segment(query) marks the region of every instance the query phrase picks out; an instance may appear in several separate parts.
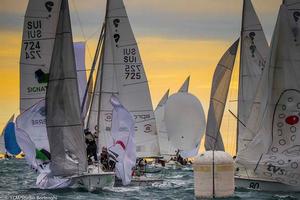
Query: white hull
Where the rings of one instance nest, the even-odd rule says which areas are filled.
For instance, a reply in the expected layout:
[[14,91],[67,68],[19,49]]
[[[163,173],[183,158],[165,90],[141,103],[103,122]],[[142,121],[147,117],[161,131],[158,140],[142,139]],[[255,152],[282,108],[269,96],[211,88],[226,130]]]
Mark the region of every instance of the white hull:
[[246,178],[238,177],[236,175],[235,180],[235,184],[236,188],[241,188],[245,189],[261,191],[276,192],[300,192],[300,186],[296,187],[297,186],[292,186],[284,184],[277,182],[267,180]]
[[[130,185],[128,186],[139,186],[143,187],[152,186],[152,184],[163,183],[163,179],[159,178],[151,177],[147,177],[143,176],[139,177],[134,176],[131,181]],[[122,181],[118,179],[116,179],[115,186],[115,187],[119,187],[123,186],[122,183]]]
[[115,182],[115,176],[113,172],[102,172],[104,173],[100,173],[92,174],[88,173],[81,175],[75,176],[77,177],[72,177],[73,181],[79,185],[80,186],[91,192],[93,191],[100,190],[107,187],[113,187]]
[[99,165],[93,165],[88,167],[88,172],[85,173],[80,175],[74,176],[72,178],[73,182],[81,187],[82,187],[91,192],[92,191],[101,190],[104,188],[109,187],[113,187],[115,183],[115,173],[113,172],[105,172],[101,169]]

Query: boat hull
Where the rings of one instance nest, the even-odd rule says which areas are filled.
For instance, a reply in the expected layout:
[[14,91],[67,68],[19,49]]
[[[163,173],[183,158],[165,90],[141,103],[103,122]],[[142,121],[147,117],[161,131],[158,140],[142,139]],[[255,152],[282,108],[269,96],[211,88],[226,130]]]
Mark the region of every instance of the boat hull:
[[111,187],[113,187],[115,183],[115,174],[112,172],[104,172],[100,173],[88,173],[76,176],[77,177],[72,177],[73,181],[90,192],[101,190],[104,188]]
[[241,177],[235,177],[235,184],[236,188],[241,188],[246,189],[259,191],[274,192],[300,192],[300,186],[295,186],[287,185],[282,183],[264,180],[254,179],[245,178]]
[[[134,176],[132,179],[130,184],[128,185],[131,186],[139,186],[143,187],[152,186],[154,184],[158,184],[163,183],[163,179],[159,178],[151,177],[147,177],[143,176],[139,177]],[[123,186],[122,184],[122,180],[118,179],[116,179],[114,187],[115,185],[115,187],[119,187]]]

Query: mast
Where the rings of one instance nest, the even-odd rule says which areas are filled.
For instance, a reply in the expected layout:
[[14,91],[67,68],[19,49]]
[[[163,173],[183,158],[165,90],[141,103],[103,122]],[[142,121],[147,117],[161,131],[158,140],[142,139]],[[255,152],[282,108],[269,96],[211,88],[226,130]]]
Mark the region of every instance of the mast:
[[[245,9],[245,1],[247,0],[243,0],[242,20],[241,25],[241,29],[240,36],[241,34],[240,41],[240,55],[239,72],[239,78],[238,93],[238,97],[237,114],[237,119],[239,119],[240,105],[240,103],[242,95],[242,89],[241,91],[242,86],[241,85],[243,84],[242,77],[243,72],[242,63],[242,59],[243,59],[241,55],[243,55],[242,51],[243,51],[242,45],[243,47],[243,41],[244,25],[244,21],[245,15],[244,17]],[[237,155],[239,143],[239,124],[237,121],[236,136],[236,155]]]
[[[102,93],[103,79],[103,67],[104,63],[105,49],[106,41],[107,27],[106,29],[107,23],[108,14],[109,4],[110,0],[107,0],[106,8],[105,21],[104,23],[105,25],[103,40],[102,50],[101,53],[101,57],[102,57],[99,63],[100,76],[99,91],[98,109],[97,122],[98,132],[98,136],[100,140],[99,132],[101,131],[100,127],[101,111],[101,97]],[[99,144],[99,140],[98,139],[98,144]],[[104,139],[104,138],[105,137],[101,138]],[[107,141],[104,142],[107,143]],[[101,149],[98,150],[101,151]],[[99,145],[98,146],[99,149]]]
[[105,25],[105,23],[103,23],[100,34],[96,50],[93,62],[91,69],[91,70],[87,84],[83,98],[82,104],[81,107],[81,114],[83,113],[86,102],[87,96],[89,90],[90,84],[91,84],[93,79],[93,75],[96,65],[99,56],[100,48],[101,50],[101,45],[103,40]]

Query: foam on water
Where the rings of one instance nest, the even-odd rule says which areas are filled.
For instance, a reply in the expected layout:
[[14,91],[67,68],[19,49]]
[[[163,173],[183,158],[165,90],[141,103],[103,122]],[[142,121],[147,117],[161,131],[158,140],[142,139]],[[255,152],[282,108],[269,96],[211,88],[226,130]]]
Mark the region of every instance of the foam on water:
[[[107,188],[101,191],[90,193],[82,189],[72,189],[50,190],[40,190],[35,188],[36,174],[31,171],[24,160],[0,160],[0,200],[9,199],[23,199],[30,199],[34,200],[43,198],[49,200],[71,200],[75,199],[80,200],[97,200],[101,199],[110,200],[120,200],[118,199],[127,200],[127,199],[134,200],[144,199],[163,200],[187,200],[194,199],[194,193],[193,172],[188,170],[171,170],[161,173],[161,177],[164,177],[164,181],[159,183],[153,183],[147,186],[133,186],[123,187]],[[240,199],[245,200],[269,200],[273,199],[284,200],[293,200],[300,199],[300,194],[295,193],[287,194],[280,194],[257,192],[245,190],[237,190],[233,197],[224,199],[232,200],[236,200]]]

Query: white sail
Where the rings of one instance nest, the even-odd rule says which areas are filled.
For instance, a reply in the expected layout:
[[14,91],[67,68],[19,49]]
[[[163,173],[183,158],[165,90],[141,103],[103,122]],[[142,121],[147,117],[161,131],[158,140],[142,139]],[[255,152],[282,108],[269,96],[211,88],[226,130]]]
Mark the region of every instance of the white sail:
[[86,171],[87,159],[83,130],[80,114],[80,104],[76,68],[70,20],[69,9],[67,0],[62,0],[62,1],[54,47],[53,54],[50,66],[48,87],[46,95],[46,118],[47,132],[51,154],[51,163],[50,168],[53,176],[64,176],[77,174]]
[[157,106],[156,110],[155,108],[155,113],[156,125],[158,133],[159,146],[160,150],[160,154],[165,157],[168,156],[175,155],[177,149],[174,148],[170,142],[168,138],[167,127],[166,129],[165,118],[165,105],[168,99],[169,91],[169,89],[162,98]]
[[59,12],[61,4],[61,0],[29,0],[24,22],[22,44],[20,62],[20,112],[22,112],[30,107],[45,97],[47,84],[49,75],[49,67],[52,55],[53,48],[58,19]]
[[16,119],[16,128],[20,129],[28,135],[38,149],[44,149],[48,151],[49,152],[50,151],[48,137],[47,138],[46,121],[46,115],[45,100],[41,100],[19,115]]
[[[16,127],[25,131],[38,149],[44,149],[50,151],[49,147],[49,143],[47,135],[46,124],[46,116],[45,99],[39,101],[35,104],[21,113],[16,119]],[[79,42],[81,43],[74,43],[74,48],[76,61],[76,65],[79,89],[79,93],[82,98],[84,91],[83,91],[86,87],[86,73],[84,61],[85,59],[84,53],[85,55],[85,43]]]
[[141,59],[136,41],[133,34],[125,8],[122,0],[108,0],[107,5],[106,22],[104,44],[102,50],[103,55],[100,64],[100,72],[97,77],[96,88],[100,95],[100,100],[98,106],[100,109],[98,120],[99,126],[99,143],[100,149],[107,145],[106,142],[110,134],[111,130],[112,107],[109,101],[112,94],[115,94],[127,110],[134,115],[135,123],[137,153],[138,157],[150,157],[159,155],[159,151],[157,134],[154,114],[151,99],[148,83],[143,65]]
[[249,143],[248,148],[239,153],[237,162],[246,165],[250,168],[254,169],[257,174],[261,177],[274,180],[285,184],[299,186],[300,184],[299,178],[300,178],[299,170],[300,162],[300,142],[298,138],[300,127],[299,121],[300,97],[300,79],[300,63],[299,59],[300,55],[300,36],[299,32],[300,28],[300,4],[299,0],[285,0],[280,9],[271,45],[270,62],[266,78],[267,80],[268,96],[266,110],[261,127],[253,142]]
[[188,92],[190,79],[190,75],[185,81],[181,87],[180,88],[178,92]]
[[177,150],[184,151],[190,151],[195,149],[199,147],[201,139],[204,133],[205,127],[205,117],[204,112],[202,106],[200,102],[194,95],[187,93],[177,93],[170,96],[165,106],[165,122],[169,139],[171,143]]
[[167,91],[159,102],[156,108],[156,110],[160,107],[164,106],[164,105],[168,99],[169,95],[169,90],[167,90]]
[[206,128],[205,143],[205,148],[207,151],[212,150],[224,151],[225,150],[222,137],[220,132],[220,128],[223,116],[227,98],[235,60],[238,47],[239,39],[232,44],[232,45],[225,53],[222,57],[217,66],[213,77],[209,108]]
[[115,171],[118,178],[122,180],[122,185],[126,185],[130,184],[132,177],[133,168],[136,163],[136,147],[134,138],[135,134],[134,127],[135,127],[133,118],[131,114],[127,111],[115,96],[112,96],[111,103],[113,107],[112,122],[112,128],[111,135],[114,141],[112,145],[107,149],[111,152],[110,157],[117,161]]
[[[269,47],[259,19],[250,0],[244,0],[242,25],[241,36],[240,61],[239,86],[238,103],[238,118],[241,123],[237,123],[238,127],[238,150],[245,148],[248,143],[255,137],[255,130],[249,131],[247,129],[256,129],[256,127],[251,124],[253,120],[262,120],[257,116],[253,116],[259,113],[260,108],[262,99],[263,97],[256,95],[263,69],[265,68],[267,58],[269,51]],[[251,120],[248,119],[252,112],[252,116],[253,115]],[[249,121],[249,125],[248,125],[246,129],[245,125]]]

